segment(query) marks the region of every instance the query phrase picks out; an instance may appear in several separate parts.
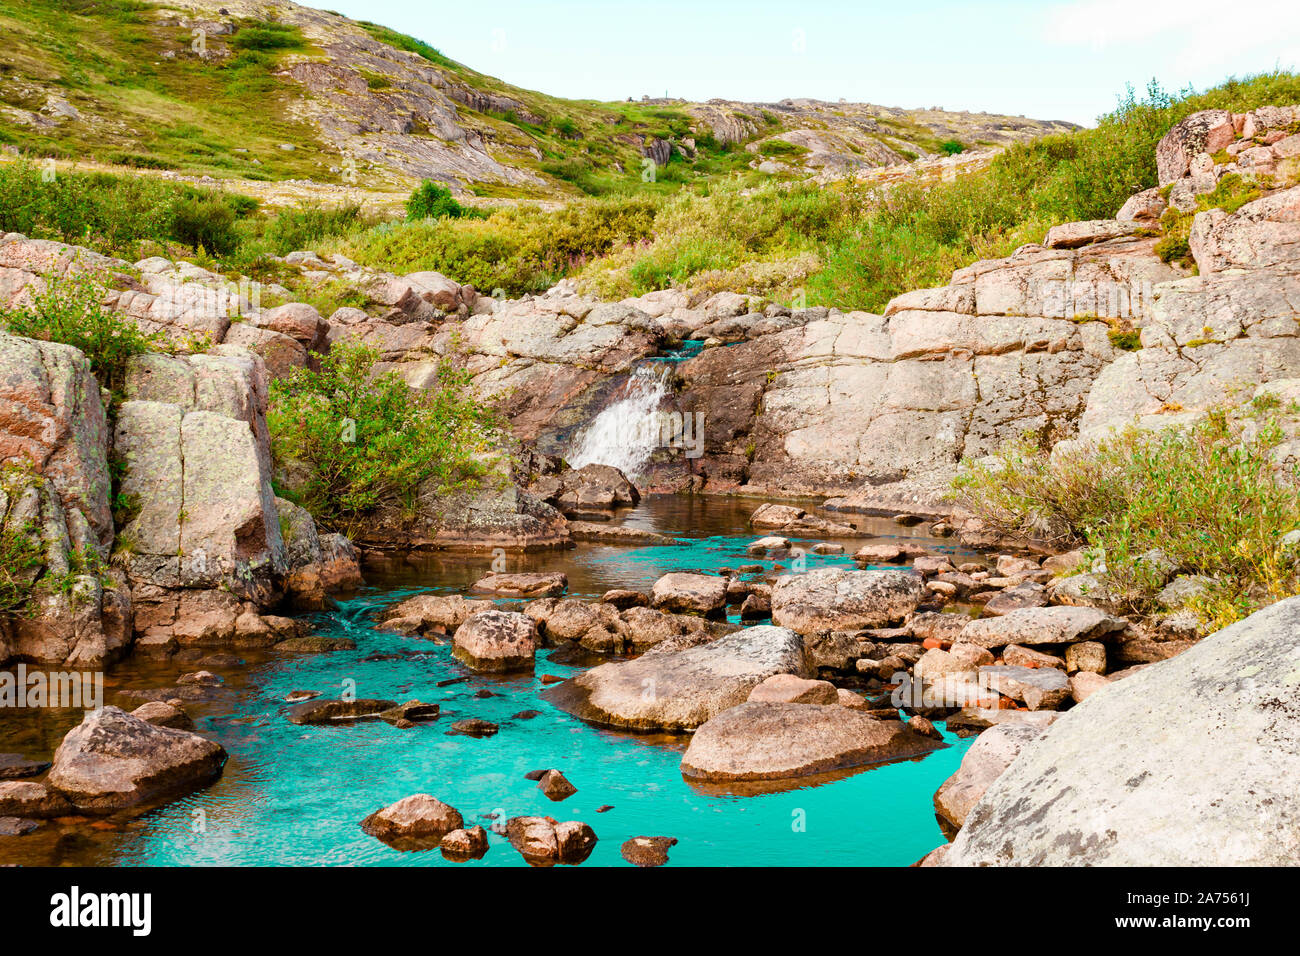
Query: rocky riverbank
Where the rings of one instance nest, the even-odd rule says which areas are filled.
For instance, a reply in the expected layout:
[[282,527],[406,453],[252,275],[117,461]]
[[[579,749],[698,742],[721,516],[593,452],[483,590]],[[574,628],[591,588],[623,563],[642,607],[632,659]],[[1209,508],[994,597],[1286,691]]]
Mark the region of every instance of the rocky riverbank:
[[[1063,450],[1132,421],[1148,426],[1190,421],[1243,388],[1299,391],[1300,189],[1291,178],[1300,148],[1300,108],[1264,108],[1248,114],[1198,113],[1176,126],[1159,146],[1161,188],[1137,195],[1111,220],[1063,225],[1010,258],[960,269],[949,286],[903,294],[880,315],[773,306],[723,292],[697,303],[679,289],[603,304],[561,285],[544,296],[501,302],[432,272],[395,277],[303,251],[285,260],[305,273],[367,289],[368,309],[340,308],[327,318],[304,302],[259,309],[214,272],[157,258],[131,264],[12,233],[0,238],[0,298],[24,306],[56,279],[91,274],[104,284],[104,306],[171,344],[128,361],[119,391],[104,390],[80,350],[0,332],[0,507],[7,544],[31,557],[20,573],[42,598],[0,622],[0,662],[100,669],[133,654],[175,662],[247,649],[299,654],[355,647],[351,639],[313,635],[301,617],[360,587],[366,558],[671,545],[659,532],[611,520],[642,499],[636,484],[706,493],[816,494],[830,514],[769,500],[750,516],[752,566],[678,568],[644,587],[570,598],[564,573],[497,569],[456,593],[420,593],[379,613],[379,628],[444,644],[470,675],[536,675],[554,708],[600,727],[691,736],[679,773],[697,783],[748,793],[922,756],[944,746],[943,733],[986,734],[934,799],[941,827],[957,840],[927,863],[1268,860],[1272,851],[1232,828],[1246,810],[1287,815],[1281,795],[1263,787],[1230,818],[1188,778],[1195,754],[1172,745],[1164,728],[1176,718],[1225,733],[1221,773],[1283,773],[1289,621],[1286,601],[1208,639],[1191,607],[1198,581],[1157,551],[1142,557],[1163,587],[1159,617],[1128,619],[1093,556],[999,539],[941,497],[961,458],[979,458],[1027,430]],[[266,415],[270,380],[318,363],[340,341],[366,342],[415,390],[432,386],[442,361],[453,357],[508,419],[510,464],[491,487],[421,497],[413,509],[380,513],[353,537],[321,533],[310,514],[278,495]],[[185,729],[185,702],[220,680],[206,670],[185,673],[136,712],[99,708],[68,734],[45,770],[0,784],[0,819],[20,831],[32,820],[144,809],[212,782],[227,759],[222,747]],[[559,455],[644,361],[684,338],[704,347],[677,367],[671,409],[704,418],[702,458],[662,448],[638,476],[598,464],[571,470]],[[418,793],[365,819],[375,837],[433,839],[452,857],[474,858],[484,837],[433,795]],[[510,841],[529,862],[582,862],[597,841],[589,824],[530,814],[503,823]],[[429,702],[350,698],[307,706],[317,724],[383,719],[406,730],[431,717]],[[1214,840],[1163,840],[1150,799],[1193,808]],[[883,514],[930,531],[926,547],[868,532],[862,516]],[[1062,797],[1063,785],[1087,808],[1111,806],[1128,828],[1115,835]],[[1249,173],[1256,187],[1249,202],[1215,205],[1222,184]],[[535,674],[539,651],[584,668],[571,676]],[[1098,726],[1117,744],[1100,772],[1087,749]],[[1186,229],[1187,260],[1156,254],[1175,227]],[[497,723],[469,716],[452,729],[477,738],[496,734]],[[964,561],[934,542],[948,540],[983,552]],[[844,559],[810,567],[810,555]]]

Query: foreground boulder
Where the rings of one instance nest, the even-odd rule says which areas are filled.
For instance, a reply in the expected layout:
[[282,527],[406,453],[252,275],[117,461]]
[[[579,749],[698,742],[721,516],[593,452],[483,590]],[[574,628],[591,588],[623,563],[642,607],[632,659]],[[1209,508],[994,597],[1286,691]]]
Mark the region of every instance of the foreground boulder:
[[760,626],[742,630],[702,645],[676,650],[652,651],[635,660],[604,664],[542,692],[542,696],[562,710],[597,724],[640,730],[690,731],[720,712],[744,702],[753,688],[774,674],[785,673],[805,676],[807,668],[801,636],[786,628]]
[[970,812],[945,861],[945,865],[1213,865],[1291,865],[1300,851],[1300,833],[1294,825],[1300,805],[1293,783],[1300,771],[1300,713],[1295,694],[1295,659],[1300,650],[1300,599],[1291,597],[1209,637],[1176,658],[1149,666],[1104,688],[1059,717],[1041,739],[1028,745]]
[[205,787],[219,776],[228,755],[220,745],[190,732],[157,726],[110,705],[87,715],[81,724],[69,732],[57,750],[47,783],[79,809],[98,812],[123,809],[177,796]]
[[784,575],[778,578],[772,590],[771,603],[773,622],[806,635],[838,630],[854,630],[883,626],[903,619],[920,605],[923,596],[922,577],[911,572],[883,570],[849,570],[838,568],[825,568],[797,575]]
[[710,782],[775,780],[828,772],[923,754],[944,744],[913,731],[901,721],[879,720],[863,712],[835,705],[763,702],[749,702],[718,714],[697,729],[683,758],[680,770],[687,779]]
[[962,827],[969,812],[983,796],[991,784],[1003,773],[1024,747],[1042,735],[1043,729],[1023,724],[1001,724],[984,731],[966,752],[959,768],[936,792],[933,798],[936,818],[945,835],[951,840]]

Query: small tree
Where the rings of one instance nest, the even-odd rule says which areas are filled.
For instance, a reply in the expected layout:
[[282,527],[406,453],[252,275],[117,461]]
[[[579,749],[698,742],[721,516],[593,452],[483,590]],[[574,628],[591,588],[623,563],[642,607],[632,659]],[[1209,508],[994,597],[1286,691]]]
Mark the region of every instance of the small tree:
[[425,180],[412,193],[406,204],[407,220],[415,220],[449,218],[460,218],[466,215],[467,210],[458,203],[447,188],[431,180]]

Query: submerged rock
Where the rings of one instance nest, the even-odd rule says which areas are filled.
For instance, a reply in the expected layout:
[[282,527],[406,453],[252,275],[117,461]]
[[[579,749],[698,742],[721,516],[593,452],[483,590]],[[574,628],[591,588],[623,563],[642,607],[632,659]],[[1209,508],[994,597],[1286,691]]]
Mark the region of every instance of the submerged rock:
[[920,755],[943,744],[919,734],[900,721],[880,720],[846,707],[810,704],[749,702],[719,713],[697,729],[682,760],[681,771],[687,779],[712,782],[776,780],[826,772]]
[[70,813],[73,807],[64,796],[41,783],[23,780],[0,782],[0,816],[7,817],[46,818]]
[[311,699],[290,707],[288,718],[291,723],[303,725],[331,725],[346,724],[361,720],[379,719],[383,713],[397,707],[396,701],[379,699],[330,700]]
[[47,783],[81,810],[109,811],[142,805],[164,798],[178,796],[208,785],[219,776],[228,755],[220,745],[190,732],[153,725],[112,705],[86,715],[82,723],[69,732],[56,752]]
[[787,673],[803,676],[807,669],[801,636],[785,628],[760,626],[742,630],[701,645],[678,650],[653,652],[633,661],[606,663],[567,681],[544,689],[540,695],[562,710],[594,723],[633,729],[681,731],[692,730],[716,714],[745,701],[752,689],[772,674]]
[[1208,637],[1176,658],[1149,666],[1106,687],[1058,718],[1044,736],[1027,747],[970,812],[945,862],[949,865],[1291,865],[1300,851],[1300,833],[1293,824],[1300,811],[1293,783],[1300,771],[1300,705],[1295,694],[1295,660],[1300,624],[1300,598],[1290,598]]
[[668,850],[679,842],[676,838],[660,836],[649,837],[645,836],[638,836],[625,841],[621,848],[621,854],[626,861],[634,866],[646,868],[665,865],[668,861]]
[[50,762],[30,760],[20,754],[0,753],[0,780],[25,778],[41,774],[51,766]]

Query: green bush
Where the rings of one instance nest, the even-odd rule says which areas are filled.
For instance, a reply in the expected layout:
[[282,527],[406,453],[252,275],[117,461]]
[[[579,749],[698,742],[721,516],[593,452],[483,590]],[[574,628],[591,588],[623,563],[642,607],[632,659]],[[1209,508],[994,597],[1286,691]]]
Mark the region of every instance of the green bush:
[[954,139],[950,139],[939,143],[939,151],[947,156],[957,155],[965,151],[966,147],[959,141]]
[[87,356],[92,371],[101,385],[118,395],[124,384],[126,367],[130,357],[159,349],[163,339],[158,333],[146,334],[130,319],[103,307],[104,287],[100,281],[86,275],[64,278],[45,276],[46,290],[35,295],[30,306],[0,310],[0,326],[14,335],[75,346]]
[[241,25],[232,38],[231,44],[236,50],[261,52],[277,50],[290,50],[301,49],[304,45],[304,39],[298,26],[271,21]]
[[488,471],[484,459],[493,444],[493,431],[499,424],[496,415],[473,400],[467,374],[444,362],[435,388],[415,392],[394,372],[375,374],[378,352],[358,345],[339,343],[323,358],[320,371],[297,369],[289,378],[272,382],[268,418],[275,460],[285,486],[282,490],[307,509],[324,529],[355,534],[376,511],[397,508],[413,514],[423,494],[436,494],[476,485]]
[[405,205],[407,220],[441,219],[446,218],[459,219],[471,212],[460,205],[447,187],[430,180],[424,180],[412,193]]
[[1191,427],[1149,431],[1133,427],[1100,442],[1049,453],[1030,437],[1006,444],[990,463],[966,462],[954,484],[953,497],[997,532],[1042,539],[1062,547],[1087,547],[1105,562],[1108,589],[1138,614],[1155,610],[1154,594],[1165,581],[1142,556],[1157,548],[1183,573],[1207,575],[1219,582],[1198,609],[1216,629],[1265,605],[1300,592],[1297,568],[1280,539],[1300,525],[1300,493],[1295,472],[1279,469],[1273,453],[1284,436],[1281,413],[1262,402],[1233,411],[1218,408]]

